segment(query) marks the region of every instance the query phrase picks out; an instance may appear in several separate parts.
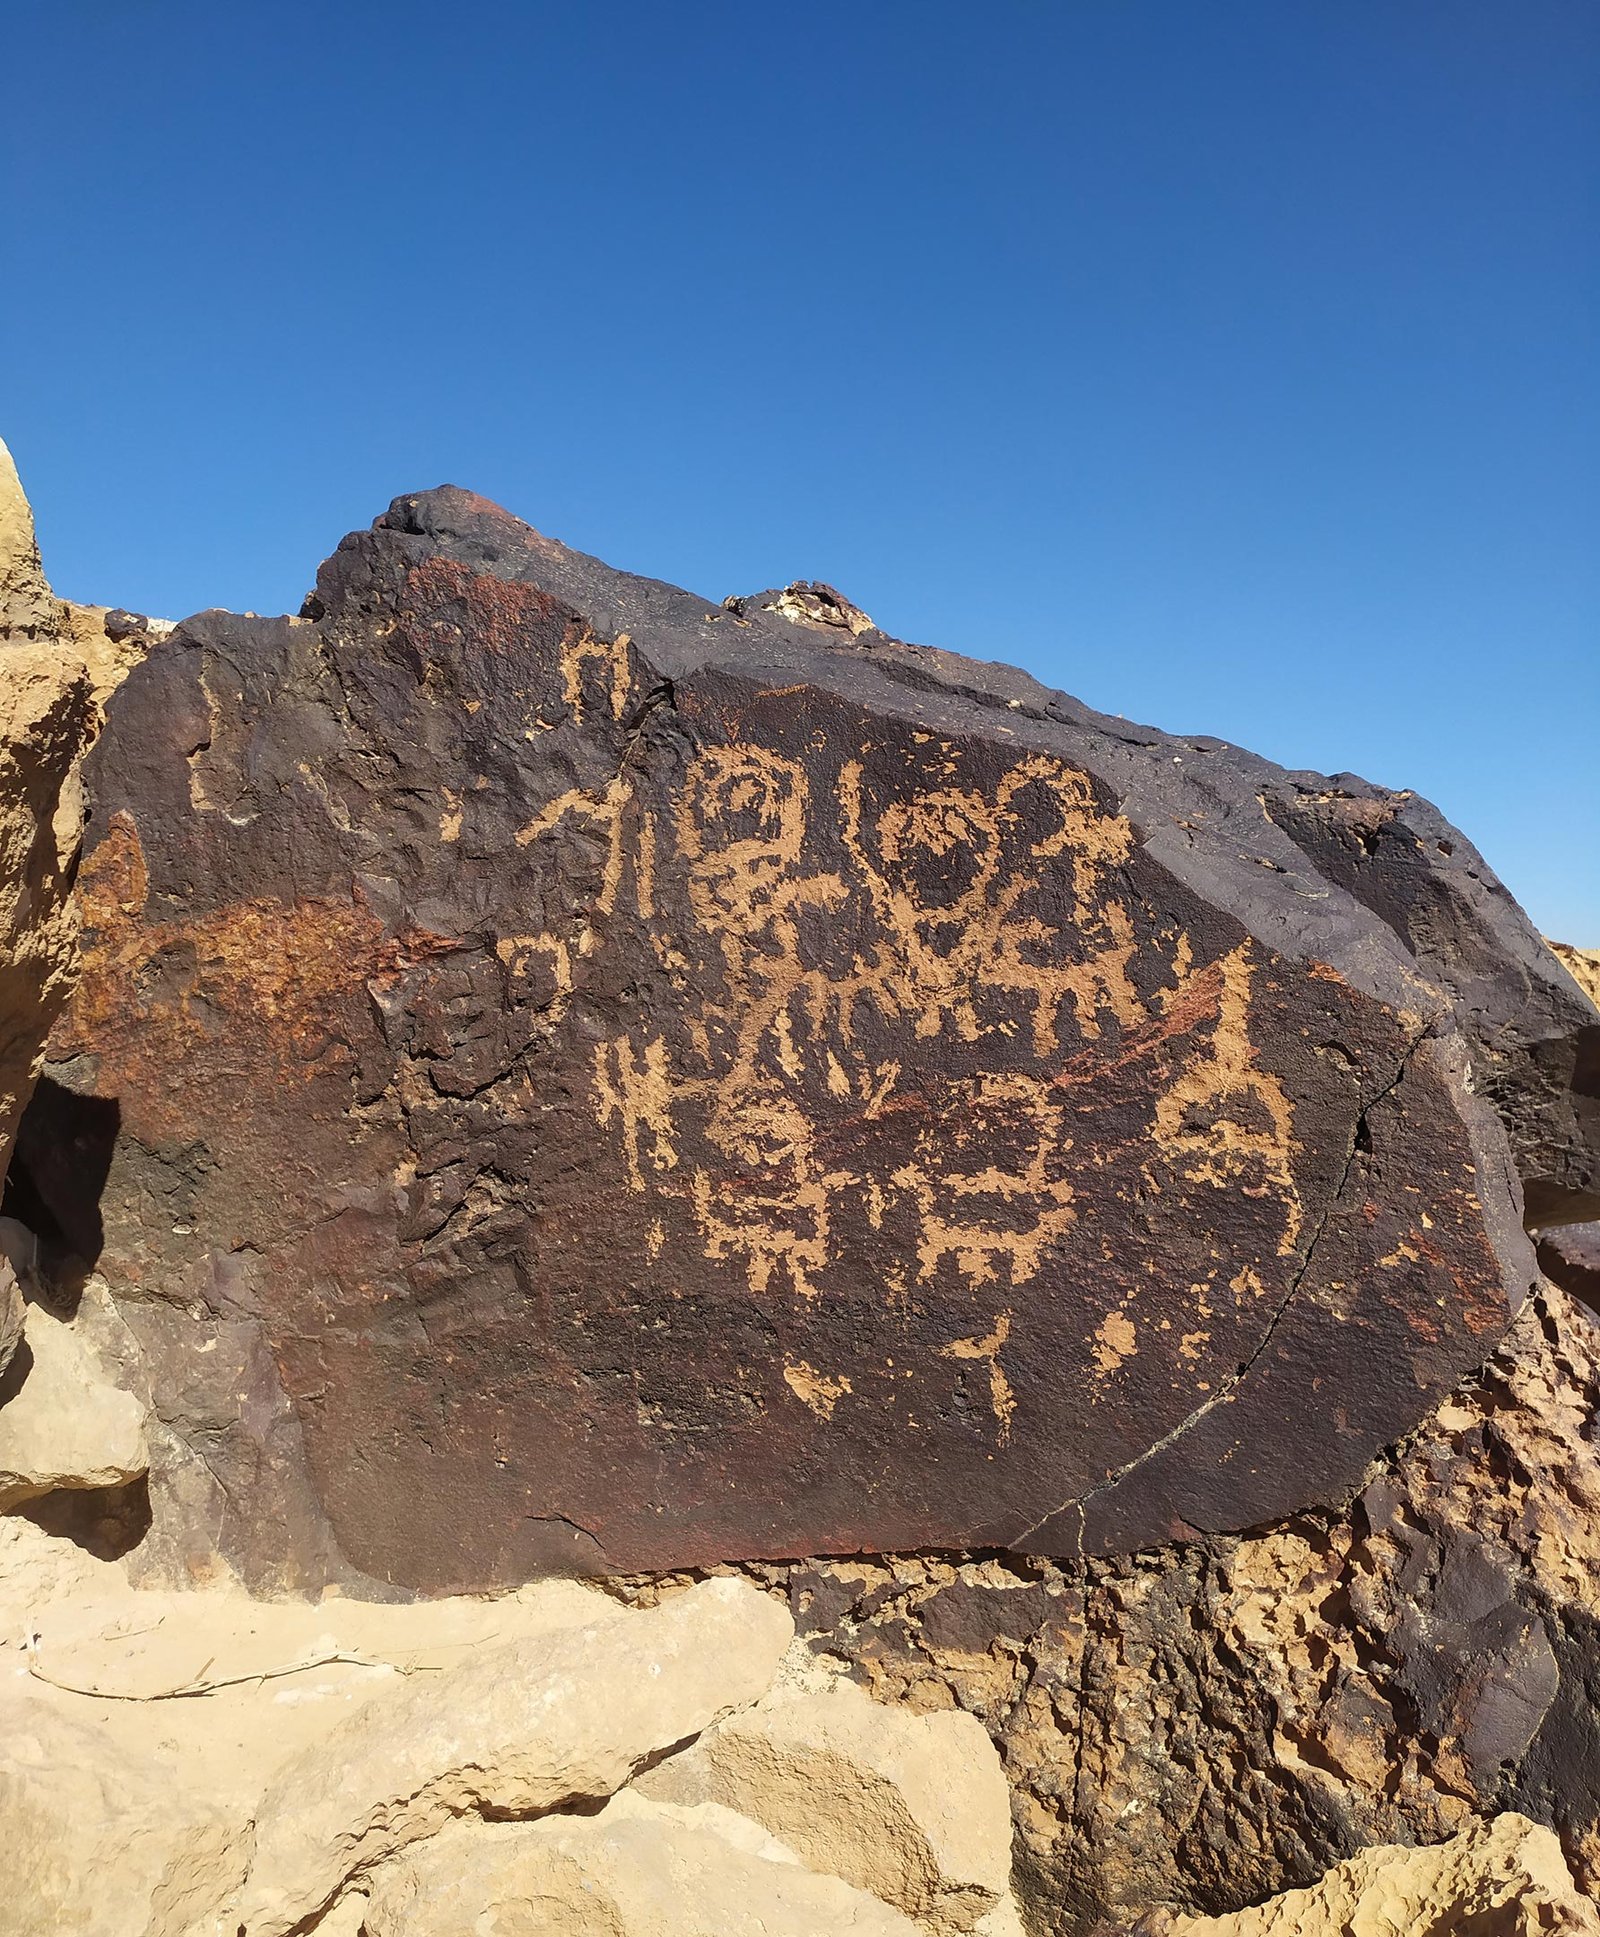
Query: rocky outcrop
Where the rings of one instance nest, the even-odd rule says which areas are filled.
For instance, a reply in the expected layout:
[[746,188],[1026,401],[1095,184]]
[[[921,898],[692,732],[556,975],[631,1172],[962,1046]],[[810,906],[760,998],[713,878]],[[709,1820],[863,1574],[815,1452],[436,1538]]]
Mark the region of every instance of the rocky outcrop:
[[1600,1914],[1574,1887],[1556,1837],[1513,1812],[1486,1823],[1474,1823],[1443,1844],[1425,1849],[1382,1847],[1364,1851],[1333,1869],[1318,1884],[1221,1918],[1150,1918],[1139,1925],[1140,1937],[1402,1937],[1463,1937],[1479,1931],[1488,1937],[1591,1937],[1600,1931]]
[[364,1937],[474,1937],[487,1927],[559,1934],[563,1937],[822,1937],[918,1937],[918,1927],[881,1901],[824,1871],[820,1874],[736,1813],[711,1805],[682,1809],[623,1792],[592,1818],[565,1817],[441,1837],[379,1884],[363,1917]]
[[[1527,1073],[1550,1028],[1538,940],[1509,901],[1474,899],[1415,801],[1383,820],[1383,894],[1325,846],[1306,787],[1234,749],[1106,721],[1018,675],[891,641],[825,587],[715,606],[572,554],[463,492],[409,498],[339,549],[298,621],[203,615],[149,655],[120,691],[94,766],[85,981],[60,1030],[26,1168],[62,1242],[99,1259],[162,1391],[212,1420],[224,1550],[248,1579],[293,1587],[349,1572],[422,1588],[803,1553],[987,1547],[1069,1556],[1202,1537],[1349,1496],[1369,1461],[1484,1358],[1532,1277],[1505,1129],[1474,1097],[1466,1058],[1490,1055],[1516,1149],[1571,1136],[1553,1062]],[[1426,950],[1389,904],[1407,879],[1436,909]],[[1472,984],[1443,975],[1451,920],[1471,932]]]
[[0,1511],[58,1489],[94,1489],[118,1486],[144,1475],[148,1465],[143,1408],[133,1396],[109,1384],[73,1327],[37,1306],[28,1315],[25,1341],[0,1381]]
[[1005,1781],[993,1745],[976,1718],[954,1711],[924,1716],[873,1702],[848,1683],[808,1688],[789,1684],[728,1719],[642,1781],[641,1788],[652,1797],[686,1805],[716,1804],[739,1810],[817,1869],[831,1871],[943,1937],[962,1937],[995,1913],[1009,1895],[1012,1833]]
[[[854,1931],[858,1937],[946,1937],[948,1918],[919,1922],[828,1859],[791,1849],[762,1826],[772,1785],[733,1790],[730,1803],[675,1803],[627,1787],[644,1770],[653,1781],[746,1710],[829,1700],[815,1668],[781,1662],[793,1628],[781,1600],[728,1578],[693,1587],[640,1612],[572,1583],[544,1583],[501,1598],[384,1606],[337,1598],[318,1605],[253,1602],[234,1592],[135,1592],[122,1571],[16,1520],[0,1519],[0,1833],[11,1860],[0,1934],[71,1930],[75,1937],[278,1937],[314,1929],[331,1937],[470,1937],[500,1916],[566,1937],[723,1937],[740,1932]],[[982,1937],[1018,1931],[1009,1894],[1005,1783],[992,1749],[974,1724],[921,1731],[922,1767],[902,1755],[907,1721],[845,1688],[840,1767],[877,1772],[871,1795],[858,1783],[824,1803],[846,1856],[863,1848],[898,1796],[899,1819],[924,1825],[965,1901],[979,1888],[986,1920],[961,1922]]]
[[10,1261],[0,1257],[0,1383],[22,1339],[25,1320],[25,1308],[19,1281]]
[[528,1816],[603,1799],[621,1787],[653,1757],[691,1738],[721,1716],[754,1700],[770,1683],[793,1630],[782,1606],[731,1581],[706,1584],[644,1613],[525,1648],[490,1649],[443,1680],[415,1681],[381,1711],[361,1710],[304,1757],[283,1770],[263,1797],[240,1915],[247,1929],[264,1937],[283,1937],[333,1899],[341,1886],[462,1815]]
[[865,1559],[799,1566],[786,1573],[800,1631],[885,1700],[929,1712],[958,1706],[984,1719],[1000,1745],[1012,1787],[1023,1889],[1040,1932],[1083,1933],[1156,1904],[1220,1913],[1306,1883],[1365,1844],[1443,1840],[1478,1813],[1514,1808],[1557,1831],[1583,1889],[1600,1888],[1600,1640],[1591,1587],[1600,1558],[1600,1328],[1552,1286],[1524,1312],[1489,1365],[1398,1450],[1379,1462],[1348,1512],[1298,1516],[1258,1533],[1076,1567],[1006,1557]]
[[[29,1932],[447,1937],[502,1913],[600,1937],[795,1930],[1017,1937],[1012,1834],[1033,1937],[1241,1916],[1237,1929],[1565,1927],[1552,1831],[1584,1888],[1600,1885],[1599,1333],[1558,1287],[1535,1285],[1521,1186],[1547,1271],[1581,1295],[1600,1029],[1574,952],[1549,954],[1474,852],[1421,801],[1101,718],[1017,675],[896,642],[829,586],[804,583],[714,606],[569,553],[463,492],[406,499],[340,548],[296,621],[206,614],[177,631],[51,599],[16,495],[0,497],[1,692],[30,693],[39,650],[77,656],[23,707],[9,826],[18,858],[11,1119],[72,972],[73,756],[107,704],[85,867],[86,970],[17,1135],[0,1281],[0,1509],[0,1583],[0,1837],[28,1880],[0,1910]],[[46,1536],[66,1498],[134,1481],[149,1461],[154,1522],[128,1567],[139,1578],[370,1595],[284,1605],[130,1587]],[[399,1605],[406,1589],[489,1588],[554,1571],[610,1575],[610,1598],[554,1581],[495,1600]],[[7,1600],[7,1560],[25,1549],[63,1577]]]
[[1410,792],[1383,790],[1350,775],[1290,774],[1267,780],[1261,803],[1319,874],[1362,904],[1403,942],[1428,983],[1446,992],[1471,1050],[1475,1085],[1494,1105],[1506,1128],[1524,1186],[1528,1223],[1539,1226],[1600,1217],[1600,1013],[1532,927],[1522,910],[1471,843],[1428,802]]
[[1593,1005],[1600,1005],[1600,950],[1582,948],[1556,941],[1550,941],[1547,945]]
[[82,810],[76,767],[95,725],[94,681],[73,642],[69,610],[51,594],[40,564],[31,515],[8,450],[0,443],[0,1178],[4,1175],[18,1121],[32,1091],[46,1036],[69,991],[75,966],[77,919],[70,892],[80,846]]

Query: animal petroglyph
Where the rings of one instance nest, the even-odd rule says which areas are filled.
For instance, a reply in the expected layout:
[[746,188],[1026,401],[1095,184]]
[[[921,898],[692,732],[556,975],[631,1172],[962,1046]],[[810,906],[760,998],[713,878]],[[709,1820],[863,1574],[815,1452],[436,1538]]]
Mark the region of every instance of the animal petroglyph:
[[[766,600],[737,611],[608,571],[462,492],[409,496],[330,557],[299,620],[200,615],[148,656],[119,692],[89,767],[82,981],[60,1026],[27,1175],[66,1241],[122,1288],[140,1346],[230,1419],[240,1390],[284,1395],[222,1460],[228,1545],[271,1592],[345,1568],[433,1593],[579,1566],[627,1572],[744,1558],[962,1547],[1115,1552],[1335,1500],[1483,1354],[1506,1309],[1510,1200],[1441,991],[1349,883],[1342,834],[1246,757],[1096,720],[992,670]],[[105,1120],[116,1127],[103,1161],[59,1160]]]
[[[687,772],[674,816],[674,856],[694,930],[652,934],[663,962],[701,962],[700,997],[675,1033],[639,1043],[627,1032],[594,1048],[595,1121],[620,1141],[630,1187],[688,1200],[706,1259],[742,1263],[751,1294],[821,1295],[849,1228],[908,1223],[918,1283],[952,1268],[970,1289],[1032,1280],[1078,1219],[1071,1169],[1084,1160],[1058,1070],[1106,1041],[1212,1016],[1190,1039],[1145,1126],[1152,1157],[1190,1183],[1270,1197],[1282,1204],[1276,1249],[1291,1252],[1301,1224],[1292,1168],[1294,1113],[1279,1081],[1258,1068],[1249,1035],[1251,966],[1245,948],[1197,967],[1187,932],[1171,937],[1161,980],[1142,996],[1133,978],[1134,916],[1117,873],[1135,845],[1130,824],[1098,804],[1087,776],[1039,754],[966,786],[959,745],[919,733],[910,752],[914,778],[883,801],[861,758],[843,760],[834,791],[820,801],[801,761],[763,744],[702,745]],[[602,790],[561,793],[518,833],[525,846],[576,817],[605,843],[597,894],[566,934],[538,938],[564,996],[631,876],[634,914],[650,922],[659,867],[655,817],[621,775]],[[1020,1067],[949,1072],[948,1054],[997,1037]],[[592,644],[563,660],[564,693],[576,707]],[[995,1416],[1004,1432],[1016,1406],[995,1359]],[[877,1152],[872,1127],[897,1117],[893,1157]],[[619,686],[610,710],[620,718],[629,695]]]

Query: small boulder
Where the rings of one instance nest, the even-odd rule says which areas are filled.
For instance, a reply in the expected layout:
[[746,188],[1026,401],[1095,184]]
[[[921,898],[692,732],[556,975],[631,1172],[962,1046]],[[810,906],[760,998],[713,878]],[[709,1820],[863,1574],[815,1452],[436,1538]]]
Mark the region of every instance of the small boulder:
[[1443,1844],[1417,1849],[1383,1845],[1365,1850],[1327,1872],[1318,1883],[1228,1916],[1146,1920],[1151,1937],[1387,1937],[1459,1937],[1468,1932],[1500,1937],[1593,1937],[1600,1932],[1600,1913],[1575,1887],[1555,1833],[1509,1811],[1488,1822],[1474,1822]]
[[22,1338],[24,1322],[24,1304],[16,1274],[8,1260],[0,1259],[0,1376],[5,1373]]
[[328,1905],[348,1880],[433,1834],[466,1812],[524,1817],[610,1796],[657,1754],[670,1750],[766,1692],[793,1634],[785,1607],[741,1581],[718,1578],[630,1618],[497,1649],[443,1675],[415,1677],[391,1702],[359,1712],[280,1772],[258,1808],[257,1849],[237,1921],[255,1937],[283,1937]]
[[996,1749],[980,1721],[961,1711],[920,1714],[875,1702],[852,1683],[841,1681],[819,1687],[781,1686],[756,1706],[728,1719],[642,1779],[644,1793],[680,1804],[718,1803],[754,1819],[815,1869],[828,1870],[889,1903],[926,1929],[959,1937],[1007,1902],[1011,1864],[1011,1818],[1007,1783]]
[[120,1485],[139,1477],[148,1470],[144,1409],[136,1398],[105,1382],[72,1327],[37,1305],[27,1311],[26,1338],[0,1380],[0,1509],[7,1509],[57,1489],[91,1489]]
[[917,1937],[916,1927],[884,1903],[831,1875],[814,1872],[752,1822],[713,1804],[678,1808],[623,1791],[596,1816],[558,1816],[527,1824],[477,1825],[445,1832],[377,1885],[362,1924],[367,1937],[474,1937],[485,1930],[515,1930],[530,1937],[820,1937]]
[[1544,1276],[1588,1307],[1592,1313],[1600,1315],[1600,1222],[1559,1227],[1540,1233],[1536,1259]]

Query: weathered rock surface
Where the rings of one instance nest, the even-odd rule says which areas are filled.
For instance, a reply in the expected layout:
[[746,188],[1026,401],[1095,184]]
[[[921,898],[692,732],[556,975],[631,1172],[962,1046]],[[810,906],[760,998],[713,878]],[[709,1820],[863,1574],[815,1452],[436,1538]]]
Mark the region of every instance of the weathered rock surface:
[[1540,1234],[1537,1251],[1538,1262],[1544,1275],[1596,1313],[1600,1315],[1600,1222],[1560,1227]]
[[25,1321],[25,1306],[17,1275],[9,1260],[0,1257],[0,1390],[3,1390],[3,1376],[22,1338]]
[[437,1837],[417,1858],[380,1882],[364,1915],[365,1937],[476,1937],[485,1929],[552,1937],[918,1937],[917,1926],[876,1898],[825,1872],[819,1874],[747,1820],[714,1804],[680,1809],[624,1791],[593,1818],[566,1817]]
[[148,1467],[143,1408],[136,1398],[108,1383],[72,1326],[37,1306],[28,1311],[25,1337],[0,1380],[0,1511],[60,1488],[91,1489],[115,1486],[140,1477]]
[[77,919],[70,892],[82,829],[82,799],[76,769],[95,722],[93,680],[73,644],[69,611],[51,593],[42,571],[29,508],[9,453],[0,442],[0,1179],[4,1174],[17,1124],[31,1094],[46,1035],[69,993],[75,962]]
[[0,1844],[7,1853],[7,1890],[0,1894],[0,1932],[15,1937],[58,1931],[85,1937],[211,1937],[223,1908],[233,1904],[249,1869],[254,1818],[276,1772],[327,1738],[355,1709],[389,1699],[415,1676],[445,1676],[486,1648],[615,1616],[613,1605],[568,1583],[552,1583],[494,1603],[443,1601],[403,1609],[349,1603],[263,1605],[229,1594],[139,1594],[121,1572],[16,1517],[0,1520]]
[[332,1900],[342,1884],[466,1813],[525,1816],[607,1797],[638,1773],[650,1757],[674,1748],[738,1706],[754,1701],[770,1683],[794,1630],[782,1605],[737,1582],[715,1580],[640,1614],[527,1646],[487,1650],[474,1662],[436,1679],[418,1678],[381,1710],[361,1711],[278,1776],[262,1799],[252,1861],[239,1916],[254,1937],[283,1937]]
[[698,1743],[641,1780],[645,1794],[679,1804],[717,1803],[751,1818],[817,1870],[827,1870],[898,1909],[924,1927],[950,1937],[970,1931],[1009,1895],[1012,1836],[1008,1788],[998,1755],[979,1721],[961,1712],[921,1715],[873,1701],[849,1683],[811,1689],[780,1684],[769,1696],[703,1735]]
[[1315,1885],[1222,1918],[1150,1918],[1139,1927],[1149,1937],[1474,1937],[1557,1937],[1584,1937],[1600,1932],[1600,1914],[1575,1888],[1556,1837],[1513,1812],[1489,1822],[1471,1824],[1445,1843],[1425,1849],[1381,1847],[1362,1852],[1333,1869]]
[[[543,1582],[495,1599],[384,1605],[349,1600],[259,1603],[232,1591],[135,1591],[124,1572],[17,1518],[0,1518],[0,1844],[9,1858],[0,1937],[59,1930],[83,1937],[277,1937],[314,1929],[323,1937],[473,1937],[492,1928],[559,1937],[738,1937],[739,1931],[868,1937],[1022,1937],[1007,1886],[1009,1834],[1003,1774],[983,1730],[966,1716],[921,1719],[880,1708],[805,1657],[782,1659],[793,1628],[782,1601],[731,1578],[696,1585],[640,1613],[574,1582]],[[646,1787],[725,1733],[747,1707],[759,1717],[743,1747],[750,1786],[731,1799],[675,1802],[622,1787],[643,1770]],[[790,1808],[784,1777],[802,1772],[841,1784],[811,1799],[831,1838],[775,1839],[765,1820]],[[770,1765],[748,1751],[764,1739],[777,1751]],[[704,1787],[708,1765],[697,1760],[686,1786]],[[870,1857],[880,1827],[892,1845]]]
[[1444,1840],[1477,1814],[1513,1809],[1557,1831],[1582,1889],[1600,1893],[1600,1456],[1600,1327],[1553,1286],[1543,1288],[1485,1369],[1398,1450],[1377,1463],[1349,1511],[1301,1515],[1262,1533],[1076,1566],[1006,1557],[825,1561],[786,1570],[798,1625],[818,1651],[842,1661],[883,1700],[933,1712],[959,1706],[984,1719],[1000,1745],[1013,1791],[1020,1885],[1037,1931],[1074,1937],[1157,1904],[1217,1914],[1306,1883],[1366,1844]]
[[1475,1086],[1492,1102],[1506,1127],[1524,1186],[1527,1221],[1536,1226],[1600,1217],[1600,1011],[1540,936],[1476,849],[1430,803],[1409,792],[1385,791],[1353,776],[1280,775],[1264,784],[1261,804],[1326,881],[1350,894],[1404,941],[1422,975],[1447,994],[1472,1051]]
[[[25,1168],[62,1244],[100,1261],[153,1368],[151,1382],[226,1427],[220,1541],[244,1576],[285,1586],[328,1578],[334,1563],[431,1591],[554,1569],[633,1570],[762,1555],[992,1546],[1062,1555],[1135,1549],[1345,1499],[1369,1462],[1486,1354],[1531,1276],[1505,1130],[1470,1094],[1466,1056],[1493,1061],[1496,1095],[1536,1179],[1581,1170],[1546,975],[1570,988],[1512,904],[1460,870],[1414,800],[1380,814],[1383,893],[1327,832],[1316,790],[1231,748],[1107,721],[1009,671],[891,642],[824,587],[715,607],[568,552],[464,492],[405,499],[330,560],[300,621],[202,615],[152,652],[121,688],[94,765],[85,980],[54,1048]],[[1406,881],[1436,909],[1425,949],[1396,901]],[[1471,939],[1472,975],[1447,976],[1452,921]]]
[[8,1890],[0,1904],[0,1932],[72,1931],[75,1937],[180,1937],[223,1928],[263,1937],[314,1923],[337,1895],[445,1827],[487,1813],[511,1817],[605,1798],[644,1763],[766,1690],[793,1628],[781,1604],[736,1581],[714,1581],[639,1614],[570,1583],[547,1583],[497,1601],[378,1606],[337,1599],[318,1606],[253,1603],[236,1594],[135,1593],[117,1568],[99,1564],[20,1521],[0,1520],[0,1844],[8,1852]]

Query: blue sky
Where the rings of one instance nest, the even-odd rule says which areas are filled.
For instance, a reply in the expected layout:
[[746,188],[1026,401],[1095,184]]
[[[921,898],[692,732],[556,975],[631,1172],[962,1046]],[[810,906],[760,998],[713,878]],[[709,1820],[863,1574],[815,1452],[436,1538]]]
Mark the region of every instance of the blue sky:
[[1019,663],[1103,708],[1428,793],[1469,832],[1548,931],[1600,945],[1600,11],[1588,0],[998,0],[998,4],[601,5],[12,0],[0,86],[0,427],[24,473],[58,590],[175,617],[205,605],[292,609],[326,551],[400,492],[448,480],[485,492],[567,542],[716,596],[805,576],[831,579],[895,633]]

